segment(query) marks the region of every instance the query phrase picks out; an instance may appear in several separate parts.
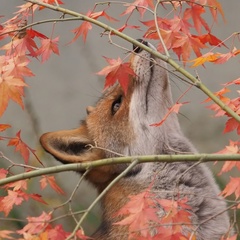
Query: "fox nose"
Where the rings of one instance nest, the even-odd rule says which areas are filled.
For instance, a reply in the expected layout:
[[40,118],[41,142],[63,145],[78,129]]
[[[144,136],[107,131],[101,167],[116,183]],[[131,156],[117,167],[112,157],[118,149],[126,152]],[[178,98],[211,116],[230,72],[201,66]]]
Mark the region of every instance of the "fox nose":
[[[143,49],[133,44],[133,51],[136,53],[140,53],[142,50]],[[137,41],[147,46],[148,46],[148,42],[143,40],[144,39],[137,39]]]

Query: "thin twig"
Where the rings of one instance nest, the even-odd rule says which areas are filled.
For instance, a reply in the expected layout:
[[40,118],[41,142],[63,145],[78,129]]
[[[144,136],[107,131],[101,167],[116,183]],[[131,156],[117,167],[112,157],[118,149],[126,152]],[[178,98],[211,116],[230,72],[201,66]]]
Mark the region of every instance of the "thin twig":
[[155,6],[154,13],[154,17],[155,25],[158,35],[159,38],[162,46],[167,57],[170,57],[170,55],[165,44],[161,34],[160,30],[158,26],[157,13],[158,6],[161,2],[161,0],[158,0],[158,1]]
[[65,18],[49,19],[43,20],[31,23],[23,27],[13,30],[5,32],[1,34],[0,35],[1,36],[11,33],[18,32],[22,31],[33,26],[46,23],[57,22],[63,22],[70,21],[83,20],[82,17],[74,17],[72,18]]
[[40,170],[41,168],[36,167],[24,164],[14,163],[16,162],[14,162],[3,154],[4,153],[0,151],[0,158],[2,158],[6,160],[12,164],[6,168],[8,169],[5,170],[9,171],[11,168],[16,167],[23,167],[21,168],[36,170]]
[[79,180],[77,184],[71,194],[69,198],[63,203],[54,208],[54,210],[52,211],[54,211],[67,204],[69,204],[69,210],[70,214],[76,223],[77,223],[77,219],[75,218],[75,214],[73,213],[72,208],[71,202],[77,190],[85,177],[89,172],[91,170],[87,169],[89,170],[86,170]]

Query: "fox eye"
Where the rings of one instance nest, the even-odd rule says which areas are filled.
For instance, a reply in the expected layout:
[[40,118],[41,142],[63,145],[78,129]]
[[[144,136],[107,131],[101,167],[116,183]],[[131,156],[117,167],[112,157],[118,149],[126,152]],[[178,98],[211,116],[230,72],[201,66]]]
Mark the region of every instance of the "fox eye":
[[122,95],[121,95],[112,103],[111,110],[113,116],[119,109],[121,105],[122,101]]

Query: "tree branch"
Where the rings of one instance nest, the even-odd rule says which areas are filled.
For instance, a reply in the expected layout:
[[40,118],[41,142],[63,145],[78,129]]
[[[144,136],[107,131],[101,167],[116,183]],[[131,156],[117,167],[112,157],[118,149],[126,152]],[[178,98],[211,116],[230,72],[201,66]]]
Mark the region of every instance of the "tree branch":
[[90,162],[80,163],[69,164],[51,167],[44,168],[23,173],[8,177],[0,180],[0,186],[13,182],[21,180],[40,176],[49,174],[62,172],[67,171],[79,171],[98,167],[108,165],[126,163],[132,163],[133,159],[137,159],[139,163],[154,162],[168,162],[166,163],[175,162],[190,162],[188,161],[195,162],[201,160],[201,162],[222,161],[240,161],[240,154],[195,154],[197,155],[191,154],[188,155],[180,154],[178,155],[156,155],[138,156],[134,156],[120,157],[98,160]]
[[157,57],[166,62],[174,68],[174,69],[182,74],[195,84],[195,86],[199,88],[219,106],[226,112],[231,116],[238,122],[240,123],[240,116],[224,103],[200,81],[190,73],[179,65],[172,59],[171,58],[151,49],[147,46],[134,39],[123,33],[97,20],[91,18],[79,13],[58,6],[54,6],[46,3],[40,2],[36,0],[24,0],[24,1],[39,5],[39,6],[43,6],[49,9],[73,16],[77,18],[78,20],[80,17],[83,21],[87,21],[104,29],[107,31],[112,33],[141,48],[147,51],[153,55]]

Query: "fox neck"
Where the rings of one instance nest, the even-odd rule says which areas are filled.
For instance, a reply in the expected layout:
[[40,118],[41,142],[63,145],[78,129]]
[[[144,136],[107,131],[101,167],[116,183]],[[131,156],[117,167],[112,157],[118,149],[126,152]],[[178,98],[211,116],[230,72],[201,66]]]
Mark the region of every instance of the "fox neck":
[[170,136],[178,135],[181,132],[177,117],[175,113],[171,113],[163,123],[161,126],[156,127],[151,125],[159,122],[164,119],[169,110],[173,105],[172,96],[167,71],[164,66],[160,61],[156,60],[156,64],[153,65],[151,70],[147,70],[144,74],[140,73],[136,80],[136,87],[132,95],[131,101],[130,103],[129,120],[136,134],[136,138],[129,147],[129,155],[136,155],[159,154],[164,153],[166,146],[170,145],[172,144],[168,142],[172,140]]

